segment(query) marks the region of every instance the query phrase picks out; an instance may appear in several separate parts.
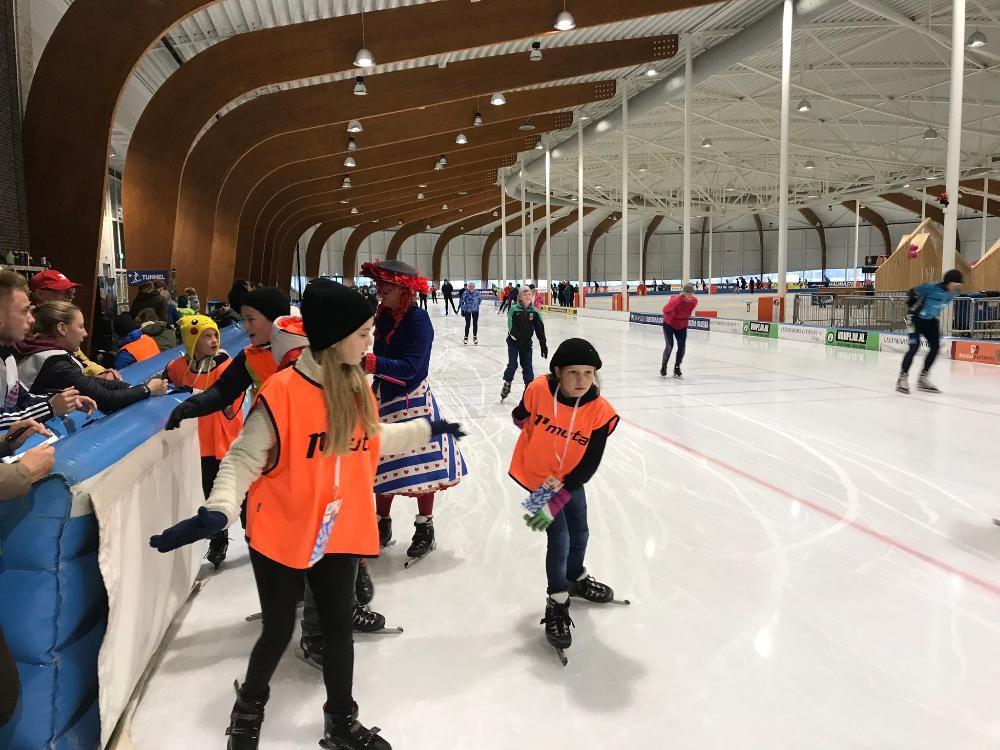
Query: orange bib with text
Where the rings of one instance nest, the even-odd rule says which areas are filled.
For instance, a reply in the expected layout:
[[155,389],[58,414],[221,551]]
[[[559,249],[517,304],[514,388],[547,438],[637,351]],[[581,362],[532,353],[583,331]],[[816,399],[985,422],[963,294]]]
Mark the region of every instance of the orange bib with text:
[[[326,402],[321,386],[292,367],[274,374],[263,384],[254,407],[265,411],[271,420],[277,438],[271,465],[248,491],[247,540],[253,549],[278,563],[297,569],[306,569],[320,530],[326,508],[332,501],[341,500],[341,505],[326,544],[326,553],[378,556],[379,544],[373,489],[380,448],[380,437],[367,435],[360,425],[356,428],[350,451],[340,456],[324,455],[327,425]],[[335,481],[339,461],[339,484]]]
[[601,396],[575,410],[572,406],[554,402],[547,376],[539,376],[527,387],[523,396],[523,403],[529,414],[528,422],[522,430],[515,447],[509,470],[510,476],[528,491],[535,491],[551,476],[561,481],[577,466],[585,454],[592,432],[610,423],[611,432],[617,426],[618,416],[608,401]]
[[[230,406],[221,411],[199,417],[198,424],[201,456],[222,459],[227,453],[231,445],[239,434],[243,424],[243,403],[245,394],[241,394]],[[206,390],[214,384],[231,364],[232,360],[227,360],[207,373],[192,373],[187,358],[181,355],[169,363],[166,369],[166,376],[172,384],[179,387],[189,387],[196,393]]]
[[137,363],[156,356],[161,353],[155,339],[143,333],[139,338],[121,347],[122,350],[127,351],[135,358]]

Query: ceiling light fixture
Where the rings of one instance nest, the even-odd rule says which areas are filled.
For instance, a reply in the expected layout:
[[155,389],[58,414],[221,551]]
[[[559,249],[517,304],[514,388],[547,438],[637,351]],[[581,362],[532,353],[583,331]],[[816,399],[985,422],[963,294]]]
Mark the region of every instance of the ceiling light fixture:
[[701,147],[706,149],[710,148],[714,145],[713,144],[710,138],[706,138],[701,142]]
[[432,227],[430,223],[428,222],[425,227],[426,230],[430,230]]
[[356,53],[353,64],[357,67],[364,68],[369,68],[374,66],[374,57],[370,50],[366,46],[364,16],[364,8],[362,4],[361,13],[362,41],[362,46]]
[[502,92],[496,92],[491,95],[490,103],[495,106],[501,106],[506,104],[506,98]]
[[349,155],[344,159],[344,166],[348,168],[353,168],[357,166],[356,162],[353,156]]
[[580,119],[583,122],[589,121],[590,117],[589,116],[585,114],[581,114]]
[[354,95],[358,96],[362,96],[367,95],[367,89],[362,76],[357,76],[355,85],[353,91]]
[[977,49],[986,45],[987,43],[987,37],[980,31],[978,30],[971,34],[967,41],[966,46],[971,49]]
[[357,145],[356,141],[353,137],[349,137],[347,144],[347,150],[352,152],[357,149]]
[[464,133],[459,133],[455,139],[455,143],[459,145],[465,145],[468,143],[468,139]]
[[536,143],[535,150],[540,150],[538,151],[544,150],[544,146],[542,142],[540,140]]
[[646,173],[648,172],[648,168],[644,165],[643,165],[638,168],[638,172],[641,173]]
[[473,122],[473,126],[482,126],[483,122],[481,114],[478,110],[474,115]]
[[419,189],[420,188],[426,188],[427,186],[427,184],[425,183],[422,183],[418,184]]
[[932,127],[928,127],[928,128],[923,134],[923,140],[932,140],[937,138],[938,134],[936,130]]
[[543,57],[541,50],[541,42],[536,41],[531,44],[531,51],[529,54],[529,60],[532,62],[537,62],[542,61]]
[[566,2],[564,1],[564,10],[558,14],[554,24],[554,28],[559,31],[568,31],[574,29],[576,26],[575,20],[571,13],[566,10]]
[[358,207],[352,207],[351,211],[349,212],[353,215],[357,215],[359,212],[357,208]]
[[797,110],[800,112],[807,112],[812,109],[811,104],[807,99],[801,99],[797,106]]
[[417,195],[417,200],[423,200],[424,198],[424,194],[421,192],[420,191]]
[[646,70],[645,75],[648,77],[654,77],[658,75],[658,71],[654,68],[650,68]]
[[342,188],[346,189],[351,187],[351,181],[349,176],[345,175],[342,182]]
[[524,123],[518,126],[518,130],[525,132],[530,132],[535,130],[537,127],[528,120]]
[[347,130],[350,133],[358,133],[363,131],[363,128],[361,124],[358,120],[351,120],[348,125]]
[[448,207],[447,203],[443,203],[445,204],[442,204],[442,210],[448,210]]
[[811,160],[807,160],[804,165],[804,169],[809,170],[814,170],[816,167],[815,163]]

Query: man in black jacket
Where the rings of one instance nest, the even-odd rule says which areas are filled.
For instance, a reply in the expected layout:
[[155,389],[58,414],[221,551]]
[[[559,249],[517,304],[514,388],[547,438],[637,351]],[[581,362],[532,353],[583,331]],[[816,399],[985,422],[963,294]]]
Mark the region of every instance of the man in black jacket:
[[509,395],[512,381],[517,369],[519,359],[525,386],[529,385],[534,378],[532,359],[532,335],[537,336],[543,358],[548,358],[548,350],[543,322],[540,313],[533,305],[535,293],[533,289],[526,287],[521,289],[518,302],[508,311],[508,333],[506,340],[508,351],[508,364],[504,374],[501,395],[501,402]]
[[448,279],[445,279],[441,287],[441,291],[444,299],[444,304],[446,315],[449,315],[449,306],[458,315],[458,310],[453,299],[454,287]]

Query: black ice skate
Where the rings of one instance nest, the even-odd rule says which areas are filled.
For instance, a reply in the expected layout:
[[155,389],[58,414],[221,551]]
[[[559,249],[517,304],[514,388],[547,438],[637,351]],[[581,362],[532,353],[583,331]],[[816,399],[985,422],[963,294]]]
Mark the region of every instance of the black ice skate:
[[667,374],[666,368],[665,364],[663,367],[662,365],[659,372],[660,378],[661,378],[665,379]]
[[478,345],[478,337],[474,335],[473,340],[474,345]]
[[463,345],[467,345],[468,343],[468,338],[466,335],[463,340]]
[[901,393],[908,394],[910,393],[910,387],[908,381],[907,375],[901,373],[896,384],[896,390]]
[[622,605],[630,605],[630,600],[616,600],[612,588],[598,581],[584,571],[579,579],[569,582],[569,593],[571,597],[584,599],[592,603],[601,604],[611,603]]
[[679,379],[683,378],[681,370],[679,367],[675,366],[673,373],[673,377]]
[[369,574],[366,563],[362,560],[359,564],[355,587],[356,599],[359,604],[366,605],[370,603],[374,597],[375,589],[374,584]]
[[296,656],[317,669],[322,670],[324,665],[325,649],[325,641],[322,635],[317,636],[303,636],[300,640],[299,646],[296,649]]
[[392,524],[391,517],[388,516],[384,517],[378,516],[379,543],[381,548],[385,548],[393,545],[394,543],[392,529]]
[[563,651],[572,645],[572,635],[569,627],[576,627],[569,614],[570,602],[560,603],[549,597],[546,601],[545,615],[539,623],[545,625],[545,633],[547,641],[556,651],[558,657],[563,666],[568,665],[568,659]]
[[225,734],[230,737],[227,744],[227,750],[257,750],[260,738],[260,731],[264,716],[264,708],[269,696],[269,691],[262,698],[252,699],[244,697],[237,680],[234,684],[237,695],[231,714],[231,722]]
[[355,633],[374,634],[399,634],[403,633],[403,628],[387,628],[385,617],[366,606],[355,603],[353,614],[353,629]]
[[214,567],[217,571],[226,558],[229,544],[228,530],[224,530],[211,537],[206,558]]
[[511,389],[511,381],[504,381],[501,391],[501,403],[509,396]]
[[339,716],[328,713],[324,710],[325,722],[324,738],[318,743],[325,750],[391,750],[391,745],[383,738],[379,736],[380,728],[374,726],[369,729],[360,724],[357,718],[357,709],[356,704],[351,715]]
[[407,551],[408,560],[403,567],[408,568],[420,561],[436,548],[436,543],[432,518],[427,518],[422,522],[418,519],[415,523],[415,532],[410,546]]
[[920,391],[935,393],[941,393],[940,389],[930,382],[926,373],[920,375],[917,386]]

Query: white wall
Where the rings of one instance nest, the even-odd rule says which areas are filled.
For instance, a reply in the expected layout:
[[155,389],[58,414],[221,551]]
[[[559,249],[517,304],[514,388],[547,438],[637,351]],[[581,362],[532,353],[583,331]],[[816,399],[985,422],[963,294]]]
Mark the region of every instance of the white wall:
[[[753,230],[718,232],[713,234],[712,274],[714,278],[758,275],[762,273],[757,232]],[[482,250],[487,234],[458,237],[450,243],[442,263],[442,276],[454,281],[480,281]],[[682,236],[678,231],[656,233],[650,240],[646,279],[678,280],[681,275]],[[788,269],[791,274],[822,267],[818,233],[809,227],[788,230]],[[611,232],[598,240],[595,246],[592,269],[594,281],[618,283],[621,272],[621,232]],[[577,279],[577,234],[572,226],[552,240],[552,274],[555,279]],[[854,267],[854,230],[852,226],[825,227],[828,270]],[[439,233],[423,233],[406,240],[400,258],[429,275],[432,269],[432,255]],[[334,276],[342,272],[343,247],[352,230],[345,228],[329,239],[324,249],[320,269],[323,274]],[[963,255],[971,261],[980,257],[981,219],[971,218],[958,221]],[[859,262],[863,263],[864,255],[879,255],[885,250],[881,235],[877,228],[862,224],[859,233]],[[371,258],[383,258],[393,232],[380,232],[367,239],[359,253],[359,264]],[[629,278],[635,283],[639,272],[640,225],[637,221],[629,226]],[[777,267],[777,230],[764,229],[764,274],[775,274]],[[691,270],[693,278],[708,277],[708,244],[706,235],[704,269],[700,263],[701,234],[693,234]],[[508,277],[514,280],[521,277],[520,236],[508,236]],[[987,250],[1000,236],[1000,217],[990,217],[987,224]],[[916,227],[914,223],[889,225],[892,250],[902,235]],[[499,279],[500,242],[491,255],[490,279]],[[545,272],[545,253],[543,249],[539,263],[541,277]],[[309,235],[300,244],[304,247]]]

